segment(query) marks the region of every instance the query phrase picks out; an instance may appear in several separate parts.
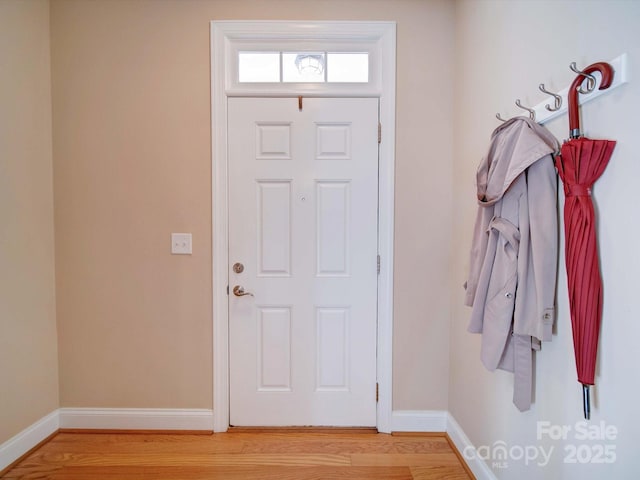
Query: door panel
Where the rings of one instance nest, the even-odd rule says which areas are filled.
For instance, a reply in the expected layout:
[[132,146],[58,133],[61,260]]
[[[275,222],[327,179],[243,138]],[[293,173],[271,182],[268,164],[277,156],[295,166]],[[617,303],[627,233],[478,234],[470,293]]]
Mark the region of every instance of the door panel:
[[[378,100],[370,98],[304,99],[304,108],[299,112],[297,98],[228,98],[229,168],[229,251],[230,421],[231,425],[274,426],[300,425],[375,426],[377,257]],[[244,264],[240,273],[231,267],[237,262]]]

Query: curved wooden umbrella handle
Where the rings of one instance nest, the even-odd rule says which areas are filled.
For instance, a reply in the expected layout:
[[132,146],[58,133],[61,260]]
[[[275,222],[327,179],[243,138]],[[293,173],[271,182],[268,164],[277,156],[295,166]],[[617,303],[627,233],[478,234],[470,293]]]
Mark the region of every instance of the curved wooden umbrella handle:
[[[585,77],[579,74],[574,80],[571,85],[568,92],[569,104],[568,108],[569,112],[569,120],[570,134],[571,138],[577,138],[581,136],[578,106],[578,89]],[[585,68],[582,73],[590,74],[596,71],[600,72],[602,77],[599,90],[605,90],[611,85],[614,75],[614,71],[610,64],[605,62],[597,62]]]

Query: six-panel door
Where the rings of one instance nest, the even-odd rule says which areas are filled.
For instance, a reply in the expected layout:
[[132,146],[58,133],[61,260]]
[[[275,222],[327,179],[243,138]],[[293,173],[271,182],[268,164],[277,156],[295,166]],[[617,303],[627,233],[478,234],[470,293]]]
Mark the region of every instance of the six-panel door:
[[[320,425],[341,426],[375,426],[377,263],[378,155],[378,98],[304,98],[302,111],[294,98],[232,98],[228,98],[229,232],[229,252],[230,424],[258,426]],[[242,273],[232,267],[241,262]]]

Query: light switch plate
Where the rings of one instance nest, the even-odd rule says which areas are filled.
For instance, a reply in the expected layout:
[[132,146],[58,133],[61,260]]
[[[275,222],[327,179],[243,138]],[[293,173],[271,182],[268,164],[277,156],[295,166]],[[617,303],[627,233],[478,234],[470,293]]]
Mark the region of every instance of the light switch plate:
[[192,254],[192,233],[171,233],[171,254]]

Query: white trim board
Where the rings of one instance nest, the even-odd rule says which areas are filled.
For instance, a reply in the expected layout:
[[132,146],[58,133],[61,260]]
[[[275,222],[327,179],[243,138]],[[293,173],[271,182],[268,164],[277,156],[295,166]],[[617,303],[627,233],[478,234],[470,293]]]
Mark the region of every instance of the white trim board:
[[408,410],[397,410],[392,412],[392,432],[445,432],[447,427],[447,412],[443,410],[426,411]]
[[59,417],[58,410],[47,415],[36,422],[0,445],[0,472],[6,468],[50,436],[58,431],[59,427]]
[[105,429],[128,430],[192,430],[213,431],[213,411],[206,409],[147,409],[137,408],[131,409],[109,408],[60,408],[59,429]]
[[[380,432],[391,433],[392,393],[393,304],[393,274],[395,131],[396,26],[395,22],[219,21],[211,21],[212,177],[212,196],[213,346],[213,368],[214,432],[225,432],[229,426],[229,389],[228,268],[229,262],[228,251],[227,122],[227,97],[230,93],[229,75],[233,67],[233,41],[258,42],[262,39],[284,43],[311,40],[316,41],[373,42],[377,45],[376,56],[379,65],[379,88],[374,96],[380,98],[380,121],[382,125],[382,135],[379,147],[379,224],[378,243],[381,260],[378,288],[377,380],[379,391],[376,426]],[[357,96],[352,89],[344,92],[330,89],[325,92],[316,92],[315,96]],[[270,96],[273,92],[257,90],[236,92],[231,88],[233,95]],[[281,91],[279,95],[299,93]]]

